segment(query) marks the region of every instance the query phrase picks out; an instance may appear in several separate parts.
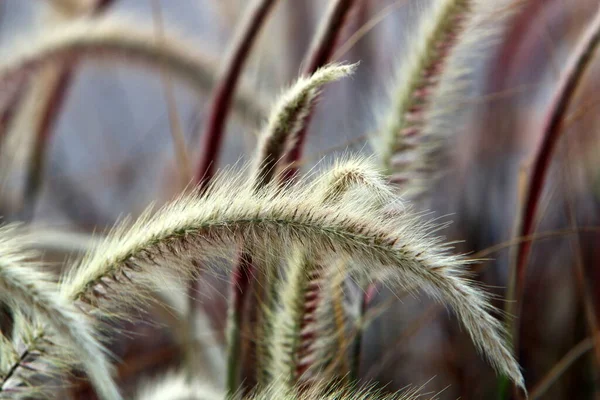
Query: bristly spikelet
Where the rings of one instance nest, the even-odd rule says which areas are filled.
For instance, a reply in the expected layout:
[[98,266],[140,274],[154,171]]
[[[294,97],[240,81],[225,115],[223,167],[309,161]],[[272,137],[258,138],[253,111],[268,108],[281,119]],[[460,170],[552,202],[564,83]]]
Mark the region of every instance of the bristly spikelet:
[[[373,400],[409,400],[426,399],[421,392],[423,388],[411,388],[390,394],[382,394],[381,390],[368,386],[360,389],[350,386],[334,385],[330,382],[323,380],[316,381],[309,387],[295,387],[289,388],[283,385],[279,379],[264,388],[258,388],[256,392],[247,397],[248,400]],[[189,383],[182,374],[170,373],[156,381],[149,381],[140,388],[135,399],[141,400],[224,400],[228,397],[224,393],[204,382]],[[426,397],[433,400],[435,396]]]
[[437,89],[439,80],[446,67],[446,61],[462,31],[474,0],[438,0],[424,15],[419,32],[408,45],[409,49],[406,53],[399,71],[390,107],[375,139],[374,146],[383,167],[390,176],[393,182],[401,184],[401,188],[406,196],[414,197],[431,185],[432,171],[435,171],[434,158],[444,135],[440,132],[426,132],[432,134],[425,134],[424,127],[425,117],[432,97]]
[[197,270],[198,263],[220,256],[231,256],[231,244],[242,241],[263,254],[277,249],[284,258],[297,246],[304,247],[309,254],[337,254],[351,258],[353,262],[349,273],[360,273],[372,279],[383,279],[384,284],[393,288],[421,286],[429,294],[453,308],[481,352],[486,355],[493,366],[521,386],[523,382],[519,368],[505,344],[500,324],[490,313],[491,307],[485,295],[464,276],[463,268],[467,261],[462,257],[450,254],[450,248],[432,234],[439,226],[424,221],[408,209],[389,216],[372,207],[356,208],[356,200],[344,198],[331,204],[323,204],[321,196],[316,196],[312,186],[301,182],[282,188],[276,182],[256,192],[253,184],[242,177],[224,175],[216,180],[203,195],[194,194],[181,197],[153,215],[146,213],[129,228],[119,227],[74,267],[62,283],[62,291],[66,298],[94,302],[97,295],[111,288],[116,280],[124,286],[130,278],[132,290],[113,290],[106,300],[123,307],[139,300],[135,293],[143,289],[149,275],[160,276],[162,270],[170,268],[188,276]]
[[281,304],[275,315],[273,326],[272,344],[273,350],[272,364],[268,366],[269,375],[274,377],[281,376],[282,382],[289,390],[293,389],[303,371],[302,362],[305,354],[312,349],[303,347],[305,336],[317,334],[319,332],[311,332],[312,327],[312,313],[318,303],[320,275],[323,267],[309,258],[304,249],[298,248],[287,262],[285,283],[281,287]]
[[13,343],[0,331],[0,379],[4,379],[5,372],[10,370],[10,368],[18,362],[19,358],[18,353]]
[[464,125],[462,120],[467,111],[473,110],[475,105],[479,104],[478,98],[472,98],[477,85],[476,71],[488,55],[493,55],[492,48],[497,40],[502,38],[505,30],[511,26],[511,20],[528,0],[499,0],[495,1],[477,0],[470,0],[471,6],[467,17],[462,24],[462,33],[455,39],[455,43],[445,62],[446,66],[438,78],[437,89],[431,93],[429,104],[422,123],[424,136],[431,137],[437,135],[443,138],[458,137],[460,130]]
[[[313,184],[315,188],[315,196],[319,196],[322,202],[326,204],[342,200],[342,197],[348,197],[348,200],[352,200],[352,196],[359,198],[366,198],[365,206],[371,206],[377,209],[386,204],[394,202],[396,196],[392,188],[380,170],[376,168],[372,159],[368,158],[343,156],[335,160],[334,164],[324,173],[316,179]],[[365,191],[369,193],[366,197],[356,195],[355,191]]]
[[[356,65],[331,64],[319,69],[309,77],[301,77],[276,101],[268,121],[260,134],[258,148],[254,160],[251,179],[256,191],[272,182],[275,176],[277,163],[286,151],[286,146],[294,142],[294,138],[305,124],[305,120],[316,100],[323,85],[353,73]],[[254,327],[253,335],[256,339],[256,344],[249,344],[255,348],[250,350],[258,365],[267,365],[271,363],[271,353],[267,340],[272,322],[271,304],[273,304],[274,268],[275,262],[262,266],[262,272],[253,278],[253,284],[249,289],[254,293],[248,301],[258,303],[257,307],[253,307],[256,314],[255,321],[250,322]],[[234,305],[227,324],[229,341],[232,359],[238,357],[237,352],[240,328],[237,320],[240,318],[238,307]],[[248,275],[246,270],[255,268],[250,256],[243,251],[233,273],[233,277],[242,277]],[[256,371],[259,384],[269,380],[268,371],[259,366]],[[247,296],[242,292],[234,292],[234,303],[237,296]],[[270,257],[264,254],[258,256],[264,260]],[[234,278],[234,285],[245,286],[236,282]],[[260,250],[253,249],[254,254]]]
[[[204,96],[214,85],[216,72],[213,63],[195,49],[198,44],[190,44],[174,35],[163,38],[158,42],[152,33],[146,33],[135,28],[136,23],[125,19],[110,18],[106,20],[94,20],[86,19],[60,25],[42,35],[37,34],[32,38],[27,38],[22,45],[15,45],[0,64],[0,84],[5,85],[13,81],[19,81],[42,66],[57,61],[78,57],[102,59],[107,58],[121,59],[155,68],[165,68],[168,72],[189,82],[194,89]],[[234,108],[245,118],[259,124],[266,113],[262,107],[263,102],[254,95],[250,96],[243,85],[234,98]],[[12,100],[14,93],[8,93],[0,97],[0,105],[4,105]]]
[[[276,379],[272,384],[249,397],[250,400],[270,400],[274,399],[281,400],[418,400],[416,399],[426,400],[425,394],[420,394],[423,388],[411,388],[390,394],[383,394],[381,390],[376,389],[370,385],[361,388],[357,388],[351,385],[338,384],[322,379],[314,382],[308,387],[303,386],[290,388],[285,384],[285,380]],[[437,396],[426,397],[430,400],[434,400]]]
[[309,77],[302,77],[283,94],[274,105],[267,124],[260,135],[257,154],[254,159],[255,165],[253,169],[254,180],[257,186],[270,182],[275,172],[275,165],[284,154],[286,147],[294,144],[296,134],[303,128],[306,118],[319,94],[320,88],[325,84],[340,79],[353,73],[357,64],[350,65],[330,64],[319,69]]
[[[37,265],[32,261],[33,255],[25,250],[23,244],[25,238],[20,236],[15,226],[0,227],[0,299],[10,305],[13,309],[18,310],[29,316],[40,319],[40,321],[52,328],[56,336],[55,340],[63,342],[78,359],[72,363],[83,365],[95,387],[103,399],[121,399],[119,392],[110,375],[110,366],[103,348],[96,339],[91,323],[84,314],[59,295],[56,284],[52,280],[52,276],[37,269]],[[8,382],[16,370],[12,367],[5,371],[0,392],[5,389],[4,384]],[[18,356],[14,367],[24,363],[29,353],[25,352]]]
[[[322,326],[318,326],[315,314],[323,299],[320,286],[324,283],[322,274],[325,269],[319,255],[311,254],[304,248],[298,248],[287,262],[287,270],[286,279],[280,291],[282,303],[280,309],[275,312],[273,325],[275,329],[272,365],[268,366],[270,376],[276,376],[286,369],[289,370],[287,383],[291,387],[295,385],[300,377],[312,366],[314,348],[324,342],[334,341],[340,332],[334,330],[333,332],[321,331]],[[382,205],[390,203],[394,198],[394,194],[382,176],[366,158],[343,158],[335,162],[334,166],[320,176],[311,184],[315,199],[319,199],[324,205],[340,202],[346,197],[349,202],[360,198],[361,204],[356,204],[357,209],[380,209]],[[321,337],[328,333],[334,337]]]

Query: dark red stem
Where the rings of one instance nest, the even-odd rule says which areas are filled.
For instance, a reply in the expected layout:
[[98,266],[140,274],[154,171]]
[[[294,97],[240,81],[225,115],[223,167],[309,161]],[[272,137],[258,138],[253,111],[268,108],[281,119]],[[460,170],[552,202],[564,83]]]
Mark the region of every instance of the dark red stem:
[[[214,89],[206,126],[202,139],[201,150],[201,155],[196,176],[196,182],[200,190],[204,191],[210,183],[215,173],[224,135],[225,122],[230,111],[233,98],[242,70],[261,29],[277,0],[255,0],[236,34],[230,53],[224,64],[224,69]],[[233,287],[232,294],[232,316],[230,320],[235,326],[228,339],[227,388],[233,393],[237,388],[238,377],[241,364],[241,340],[239,328],[242,323],[243,310],[251,284],[254,269],[251,258],[242,252],[239,262],[234,268],[232,280]],[[191,281],[189,289],[190,307],[190,317],[192,317],[196,307],[195,294],[195,281]]]
[[215,173],[215,165],[218,159],[224,134],[224,129],[227,117],[230,111],[234,93],[241,75],[242,70],[260,30],[277,0],[256,0],[242,25],[230,54],[230,58],[225,62],[222,74],[214,90],[207,123],[201,145],[202,152],[195,180],[203,191],[210,182]]
[[[600,7],[592,22],[577,45],[569,60],[566,70],[559,83],[547,115],[541,134],[541,141],[536,153],[532,170],[527,187],[523,209],[518,232],[519,237],[526,237],[532,234],[534,230],[538,206],[555,149],[563,131],[564,120],[583,77],[589,66],[600,41]],[[520,317],[524,294],[526,276],[528,261],[533,242],[527,241],[519,244],[517,249],[515,283],[514,281],[516,307],[515,312],[516,322],[513,328],[513,345],[515,354],[519,355],[518,345]],[[520,392],[515,389],[516,396],[521,397]]]
[[[519,237],[525,237],[532,234],[539,202],[555,148],[560,138],[565,117],[576,92],[600,42],[600,8],[593,21],[574,51],[566,70],[559,84],[549,110],[547,118],[542,128],[542,139],[538,148],[527,188],[523,215],[519,232]],[[528,258],[531,250],[532,242],[526,241],[518,245],[517,260],[517,299],[519,300],[523,293]]]

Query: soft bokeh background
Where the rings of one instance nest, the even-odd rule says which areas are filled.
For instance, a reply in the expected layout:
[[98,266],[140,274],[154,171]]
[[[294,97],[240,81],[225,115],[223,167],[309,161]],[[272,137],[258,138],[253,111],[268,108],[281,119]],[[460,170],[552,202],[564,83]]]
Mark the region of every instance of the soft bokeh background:
[[[452,139],[442,166],[444,176],[421,206],[455,222],[442,233],[458,243],[459,251],[476,252],[512,238],[519,201],[519,176],[529,167],[538,141],[537,133],[558,78],[574,45],[598,5],[598,0],[529,0],[504,36],[472,57],[475,66],[468,97],[460,100],[454,117],[458,135]],[[138,215],[150,202],[163,203],[181,190],[177,177],[180,166],[171,137],[163,84],[157,71],[112,58],[100,62],[81,60],[50,141],[41,194],[35,201],[33,221],[42,226],[84,233],[104,231],[123,215]],[[596,61],[578,94],[556,156],[542,203],[538,231],[572,230],[574,226],[591,228],[576,234],[557,235],[534,244],[524,302],[521,342],[524,372],[530,389],[540,382],[565,354],[589,335],[574,271],[575,262],[582,262],[600,310],[600,280],[598,234],[600,183],[600,112],[600,61]],[[378,22],[339,58],[361,63],[355,76],[327,87],[311,122],[304,162],[305,170],[319,162],[351,150],[371,154],[368,137],[376,134],[378,122],[388,109],[394,74],[415,35],[416,25],[429,0],[359,0],[337,47],[342,49],[354,32],[372,21]],[[423,297],[408,295],[397,299],[382,289],[372,306],[386,308],[368,329],[360,375],[388,384],[390,389],[426,384],[426,391],[440,392],[439,399],[491,399],[497,396],[498,379],[477,353],[450,313]],[[260,102],[270,103],[298,74],[304,56],[327,5],[325,0],[281,0],[263,31],[244,72],[244,83]],[[218,68],[248,0],[161,0],[165,34],[183,37]],[[141,377],[172,367],[178,360],[171,332],[154,324],[139,324],[132,335],[114,344],[115,352],[126,360],[119,372],[123,383],[133,388]],[[0,58],[15,46],[27,46],[36,33],[50,32],[56,24],[69,22],[55,19],[46,0],[4,0],[0,5]],[[591,351],[586,352],[558,379],[542,399],[592,399],[600,395]],[[210,93],[199,96],[174,78],[177,107],[190,158],[194,163],[202,150],[199,145]],[[258,127],[254,122],[234,115],[228,123],[222,166],[251,159]],[[207,330],[214,330],[214,339],[222,345],[227,287],[226,279],[212,279],[206,285]],[[122,17],[151,34],[155,28],[150,0],[117,0],[100,18]],[[510,247],[489,255],[476,276],[502,298],[507,281]],[[10,171],[8,190],[1,194],[5,220],[18,219],[26,157],[22,157],[21,167]],[[58,262],[66,258],[63,252],[48,251],[47,258]],[[156,322],[160,319],[150,312],[143,319]],[[81,384],[79,397],[92,396]],[[31,134],[26,124],[19,136]]]

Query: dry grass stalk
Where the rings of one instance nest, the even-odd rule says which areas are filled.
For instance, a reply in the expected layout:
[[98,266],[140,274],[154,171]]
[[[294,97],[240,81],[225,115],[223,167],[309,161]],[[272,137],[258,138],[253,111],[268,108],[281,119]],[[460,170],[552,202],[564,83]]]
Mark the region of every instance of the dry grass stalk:
[[[213,62],[197,51],[197,46],[188,43],[172,34],[157,43],[154,35],[136,29],[134,22],[122,19],[109,18],[105,20],[88,20],[71,22],[57,27],[49,34],[40,35],[26,40],[27,44],[22,46],[16,45],[8,58],[0,64],[0,81],[4,84],[21,79],[46,64],[75,58],[92,59],[121,59],[131,62],[137,62],[144,66],[156,68],[163,67],[172,75],[189,82],[193,88],[203,96],[212,89],[215,81],[215,68]],[[244,118],[257,123],[261,121],[265,112],[255,95],[250,96],[242,86],[233,100],[234,109]],[[7,96],[2,101],[10,101],[13,97]]]

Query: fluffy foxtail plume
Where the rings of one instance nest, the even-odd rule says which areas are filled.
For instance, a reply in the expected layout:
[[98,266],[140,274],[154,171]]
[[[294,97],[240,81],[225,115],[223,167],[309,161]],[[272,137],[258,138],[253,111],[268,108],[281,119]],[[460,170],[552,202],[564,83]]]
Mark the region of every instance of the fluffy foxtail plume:
[[304,370],[303,365],[304,359],[310,348],[303,348],[303,336],[319,334],[311,330],[313,326],[307,327],[306,319],[311,323],[310,319],[319,299],[319,291],[320,277],[323,266],[310,259],[304,250],[299,248],[288,261],[286,271],[286,279],[280,291],[282,295],[280,307],[276,314],[273,325],[272,345],[274,346],[271,363],[268,367],[269,375],[274,377],[281,376],[282,383],[289,390],[293,389]]
[[[96,389],[103,399],[121,399],[119,392],[110,375],[110,364],[102,347],[94,336],[94,332],[90,322],[84,314],[59,295],[56,284],[52,282],[51,276],[37,269],[35,264],[31,261],[32,254],[24,251],[22,243],[24,239],[19,234],[14,226],[7,226],[0,229],[0,299],[9,304],[12,308],[32,317],[36,317],[52,328],[56,334],[56,340],[64,342],[66,347],[70,347],[73,355],[85,368]],[[27,352],[21,354],[8,370],[2,370],[3,377],[1,390],[2,392],[19,365],[26,362]],[[27,390],[25,385],[22,389]]]
[[[310,253],[303,248],[298,248],[287,264],[286,280],[281,290],[282,305],[275,315],[272,365],[268,367],[270,376],[277,376],[285,370],[287,379],[282,379],[290,388],[294,386],[299,378],[310,368],[314,359],[313,354],[315,347],[322,346],[323,342],[335,342],[336,336],[340,334],[339,330],[322,330],[316,317],[316,312],[323,300],[320,286],[327,284],[323,280],[324,268],[317,255]],[[356,207],[376,210],[393,199],[394,195],[381,174],[367,160],[360,158],[348,160],[338,160],[330,170],[323,174],[312,184],[315,198],[325,205],[340,202],[345,196],[368,199],[365,203]],[[325,336],[326,331],[334,337],[316,337]],[[365,191],[364,196],[356,191]]]
[[[360,389],[338,385],[332,385],[331,382],[319,381],[309,388],[287,388],[277,380],[265,388],[260,389],[246,398],[250,400],[380,400],[410,400],[425,399],[424,395],[419,393],[423,388],[411,388],[391,394],[382,394],[381,391],[369,386]],[[204,382],[195,382],[191,384],[184,378],[183,374],[170,373],[156,381],[148,381],[138,391],[136,400],[219,400],[228,398],[224,393]]]
[[484,0],[469,0],[469,4],[457,23],[459,30],[451,50],[445,58],[445,67],[441,70],[437,80],[436,89],[430,93],[427,109],[423,116],[422,125],[424,137],[432,137],[436,135],[441,138],[458,137],[461,127],[465,126],[462,120],[466,112],[473,109],[470,105],[477,104],[480,98],[469,98],[474,90],[474,81],[473,76],[477,68],[490,52],[496,41],[503,37],[503,33],[510,25],[513,18],[528,0],[500,0],[492,2]]
[[382,165],[393,181],[402,185],[401,189],[409,196],[414,197],[431,185],[431,176],[435,170],[434,158],[444,135],[440,132],[429,132],[424,130],[425,117],[432,97],[437,89],[439,80],[446,67],[446,61],[461,33],[468,17],[474,0],[439,0],[424,15],[417,35],[410,42],[397,78],[390,108],[386,115],[374,144]]
[[[337,384],[324,380],[315,381],[314,384],[307,388],[303,386],[290,388],[285,385],[284,380],[277,380],[267,387],[251,396],[249,400],[270,400],[274,399],[283,400],[410,400],[425,399],[424,395],[420,393],[423,388],[411,388],[390,394],[385,394],[371,386],[360,388],[339,384]],[[428,399],[434,400],[436,396],[432,396]]]
[[[139,300],[147,275],[159,276],[166,267],[189,276],[201,265],[207,265],[211,258],[226,256],[231,257],[232,243],[244,242],[261,254],[272,253],[274,248],[284,257],[297,246],[304,247],[308,253],[325,255],[333,253],[352,258],[354,266],[347,273],[361,273],[372,279],[379,279],[392,288],[421,286],[436,299],[452,307],[479,349],[498,371],[508,376],[522,387],[523,381],[519,368],[505,344],[501,326],[490,313],[491,307],[486,296],[464,276],[465,258],[450,254],[450,247],[432,234],[439,226],[424,221],[408,209],[393,215],[386,215],[373,207],[356,207],[361,201],[345,197],[334,203],[323,204],[322,196],[314,191],[314,187],[303,182],[289,185],[283,191],[276,182],[257,192],[253,184],[244,178],[225,175],[215,180],[204,195],[187,195],[167,205],[152,216],[148,211],[130,227],[123,225],[117,228],[70,272],[62,284],[62,292],[68,299],[78,299],[92,303],[117,281],[122,285],[132,282],[130,290],[111,291],[110,301],[115,305],[125,306]],[[362,192],[363,198],[371,192]]]
[[284,93],[273,107],[267,124],[260,136],[258,148],[258,153],[255,157],[256,165],[253,169],[255,183],[259,186],[270,182],[275,172],[276,164],[284,154],[286,147],[294,145],[295,137],[304,125],[305,119],[319,94],[319,89],[325,84],[340,79],[353,73],[357,64],[350,65],[330,64],[319,69],[309,77],[302,77],[289,89]]
[[[301,77],[292,87],[287,90],[275,104],[267,124],[260,135],[258,149],[255,159],[255,165],[252,171],[252,179],[256,191],[271,183],[275,175],[277,161],[281,159],[290,141],[304,126],[305,120],[323,85],[352,73],[356,65],[348,65],[331,64],[320,69],[308,77]],[[254,292],[254,296],[245,301],[256,301],[260,304],[255,309],[257,315],[252,323],[257,328],[253,336],[258,339],[255,359],[266,364],[270,364],[271,354],[269,346],[266,342],[270,327],[272,315],[270,308],[273,302],[274,273],[270,267],[277,264],[270,263],[262,268],[264,273],[260,273],[254,280],[258,280],[249,289]],[[240,277],[241,281],[234,280],[234,286],[239,287],[239,291],[233,293],[234,303],[240,303],[248,296],[244,291],[245,284],[243,280],[248,276],[252,275],[255,263],[249,255],[243,250],[234,270],[234,277]],[[233,305],[228,322],[228,331],[229,343],[234,343],[230,348],[231,362],[239,364],[239,357],[236,343],[240,340],[239,335],[240,306]],[[257,370],[259,383],[267,380],[269,371]],[[266,260],[267,255],[261,257]]]

